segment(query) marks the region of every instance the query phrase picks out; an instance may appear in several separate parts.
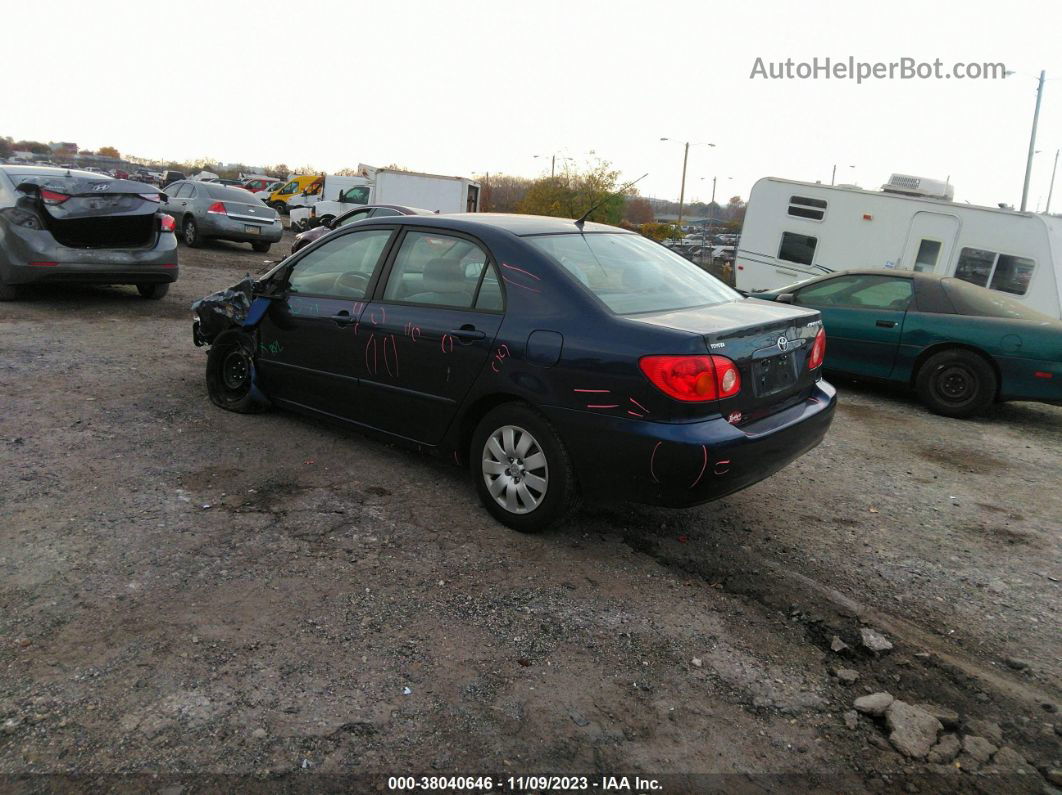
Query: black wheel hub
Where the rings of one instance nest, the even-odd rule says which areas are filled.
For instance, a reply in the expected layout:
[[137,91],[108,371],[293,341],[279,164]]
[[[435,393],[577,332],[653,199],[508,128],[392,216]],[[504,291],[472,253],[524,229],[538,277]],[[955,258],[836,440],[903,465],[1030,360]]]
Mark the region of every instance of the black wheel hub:
[[976,391],[976,379],[970,371],[963,367],[956,365],[951,365],[942,369],[937,375],[935,382],[936,392],[943,401],[954,404],[965,403],[971,399]]
[[247,356],[241,350],[234,350],[225,357],[222,366],[222,381],[226,389],[236,392],[242,391],[248,386],[250,374],[250,366]]

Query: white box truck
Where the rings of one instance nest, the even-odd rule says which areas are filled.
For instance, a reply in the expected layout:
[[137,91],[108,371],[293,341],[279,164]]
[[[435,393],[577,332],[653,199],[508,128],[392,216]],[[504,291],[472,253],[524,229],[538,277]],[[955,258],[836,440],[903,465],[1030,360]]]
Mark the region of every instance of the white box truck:
[[342,214],[358,205],[381,204],[409,206],[441,213],[478,212],[479,206],[480,186],[478,182],[466,178],[371,167],[361,164],[358,169],[361,176],[344,178],[355,181],[337,194],[326,184],[323,198],[306,206],[293,208],[290,213],[292,227],[300,231]]
[[1003,293],[1053,317],[1062,317],[1062,217],[953,202],[953,187],[947,182],[894,173],[880,191],[846,185],[833,186],[768,177],[757,181],[750,194],[735,262],[736,288],[747,292],[774,289],[828,272],[864,268],[895,268],[953,276]]

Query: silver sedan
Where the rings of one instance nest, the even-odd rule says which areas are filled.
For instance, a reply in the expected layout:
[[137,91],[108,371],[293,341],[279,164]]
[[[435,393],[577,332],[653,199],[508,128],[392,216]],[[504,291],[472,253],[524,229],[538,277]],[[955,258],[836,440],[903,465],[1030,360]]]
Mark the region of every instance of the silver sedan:
[[256,252],[267,252],[272,244],[280,240],[283,234],[283,227],[275,211],[245,189],[210,182],[178,181],[165,187],[164,211],[175,218],[179,237],[187,246],[196,247],[209,238],[250,243]]

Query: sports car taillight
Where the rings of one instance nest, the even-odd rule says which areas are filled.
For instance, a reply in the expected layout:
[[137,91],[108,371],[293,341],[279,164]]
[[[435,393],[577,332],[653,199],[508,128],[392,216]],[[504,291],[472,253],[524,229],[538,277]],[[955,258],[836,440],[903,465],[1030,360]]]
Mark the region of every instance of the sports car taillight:
[[216,214],[227,215],[227,211],[222,201],[216,201],[208,208],[207,212],[212,214]]
[[176,227],[174,217],[168,214],[161,214],[159,217],[159,227],[161,232],[174,232]]
[[816,369],[822,365],[824,358],[826,343],[826,336],[824,328],[820,328],[813,343],[808,359],[808,369]]
[[57,192],[41,188],[40,191],[40,197],[45,204],[52,206],[60,204],[66,201],[70,198],[70,195]]
[[733,396],[739,393],[741,388],[740,374],[735,363],[727,357],[716,355],[661,355],[644,357],[639,361],[640,368],[653,385],[671,397],[687,402],[704,402]]

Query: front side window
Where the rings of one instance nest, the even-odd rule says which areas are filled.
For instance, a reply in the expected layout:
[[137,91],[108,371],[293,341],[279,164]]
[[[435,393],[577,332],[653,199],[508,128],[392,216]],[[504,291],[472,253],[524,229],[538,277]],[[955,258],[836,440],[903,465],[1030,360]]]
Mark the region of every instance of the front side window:
[[456,308],[473,308],[488,257],[482,248],[469,240],[431,232],[409,231],[404,238],[393,265],[384,294],[384,300]]
[[298,182],[294,180],[284,185],[280,192],[284,194],[295,193],[298,189]]
[[343,235],[327,242],[309,252],[295,264],[288,278],[289,289],[294,293],[318,295],[339,298],[360,299],[364,297],[371,277],[392,233],[390,230],[367,230]]
[[336,226],[338,227],[366,219],[370,214],[368,210],[360,210],[343,216],[342,215],[339,222]]
[[529,236],[524,239],[532,246],[555,261],[571,274],[614,313],[621,315],[675,310],[741,300],[740,295],[686,259],[639,235],[618,233],[568,234]]
[[343,193],[340,201],[345,203],[362,204],[367,204],[369,198],[370,190],[368,186],[355,186]]
[[817,238],[801,234],[789,232],[783,232],[778,254],[778,258],[787,261],[805,265],[812,264],[817,243]]
[[919,272],[932,272],[935,270],[941,249],[941,242],[929,239],[921,240],[914,264],[913,270]]
[[912,280],[896,277],[852,274],[829,279],[796,291],[794,302],[800,305],[820,307],[841,307],[879,309],[903,311],[910,302],[913,292]]

